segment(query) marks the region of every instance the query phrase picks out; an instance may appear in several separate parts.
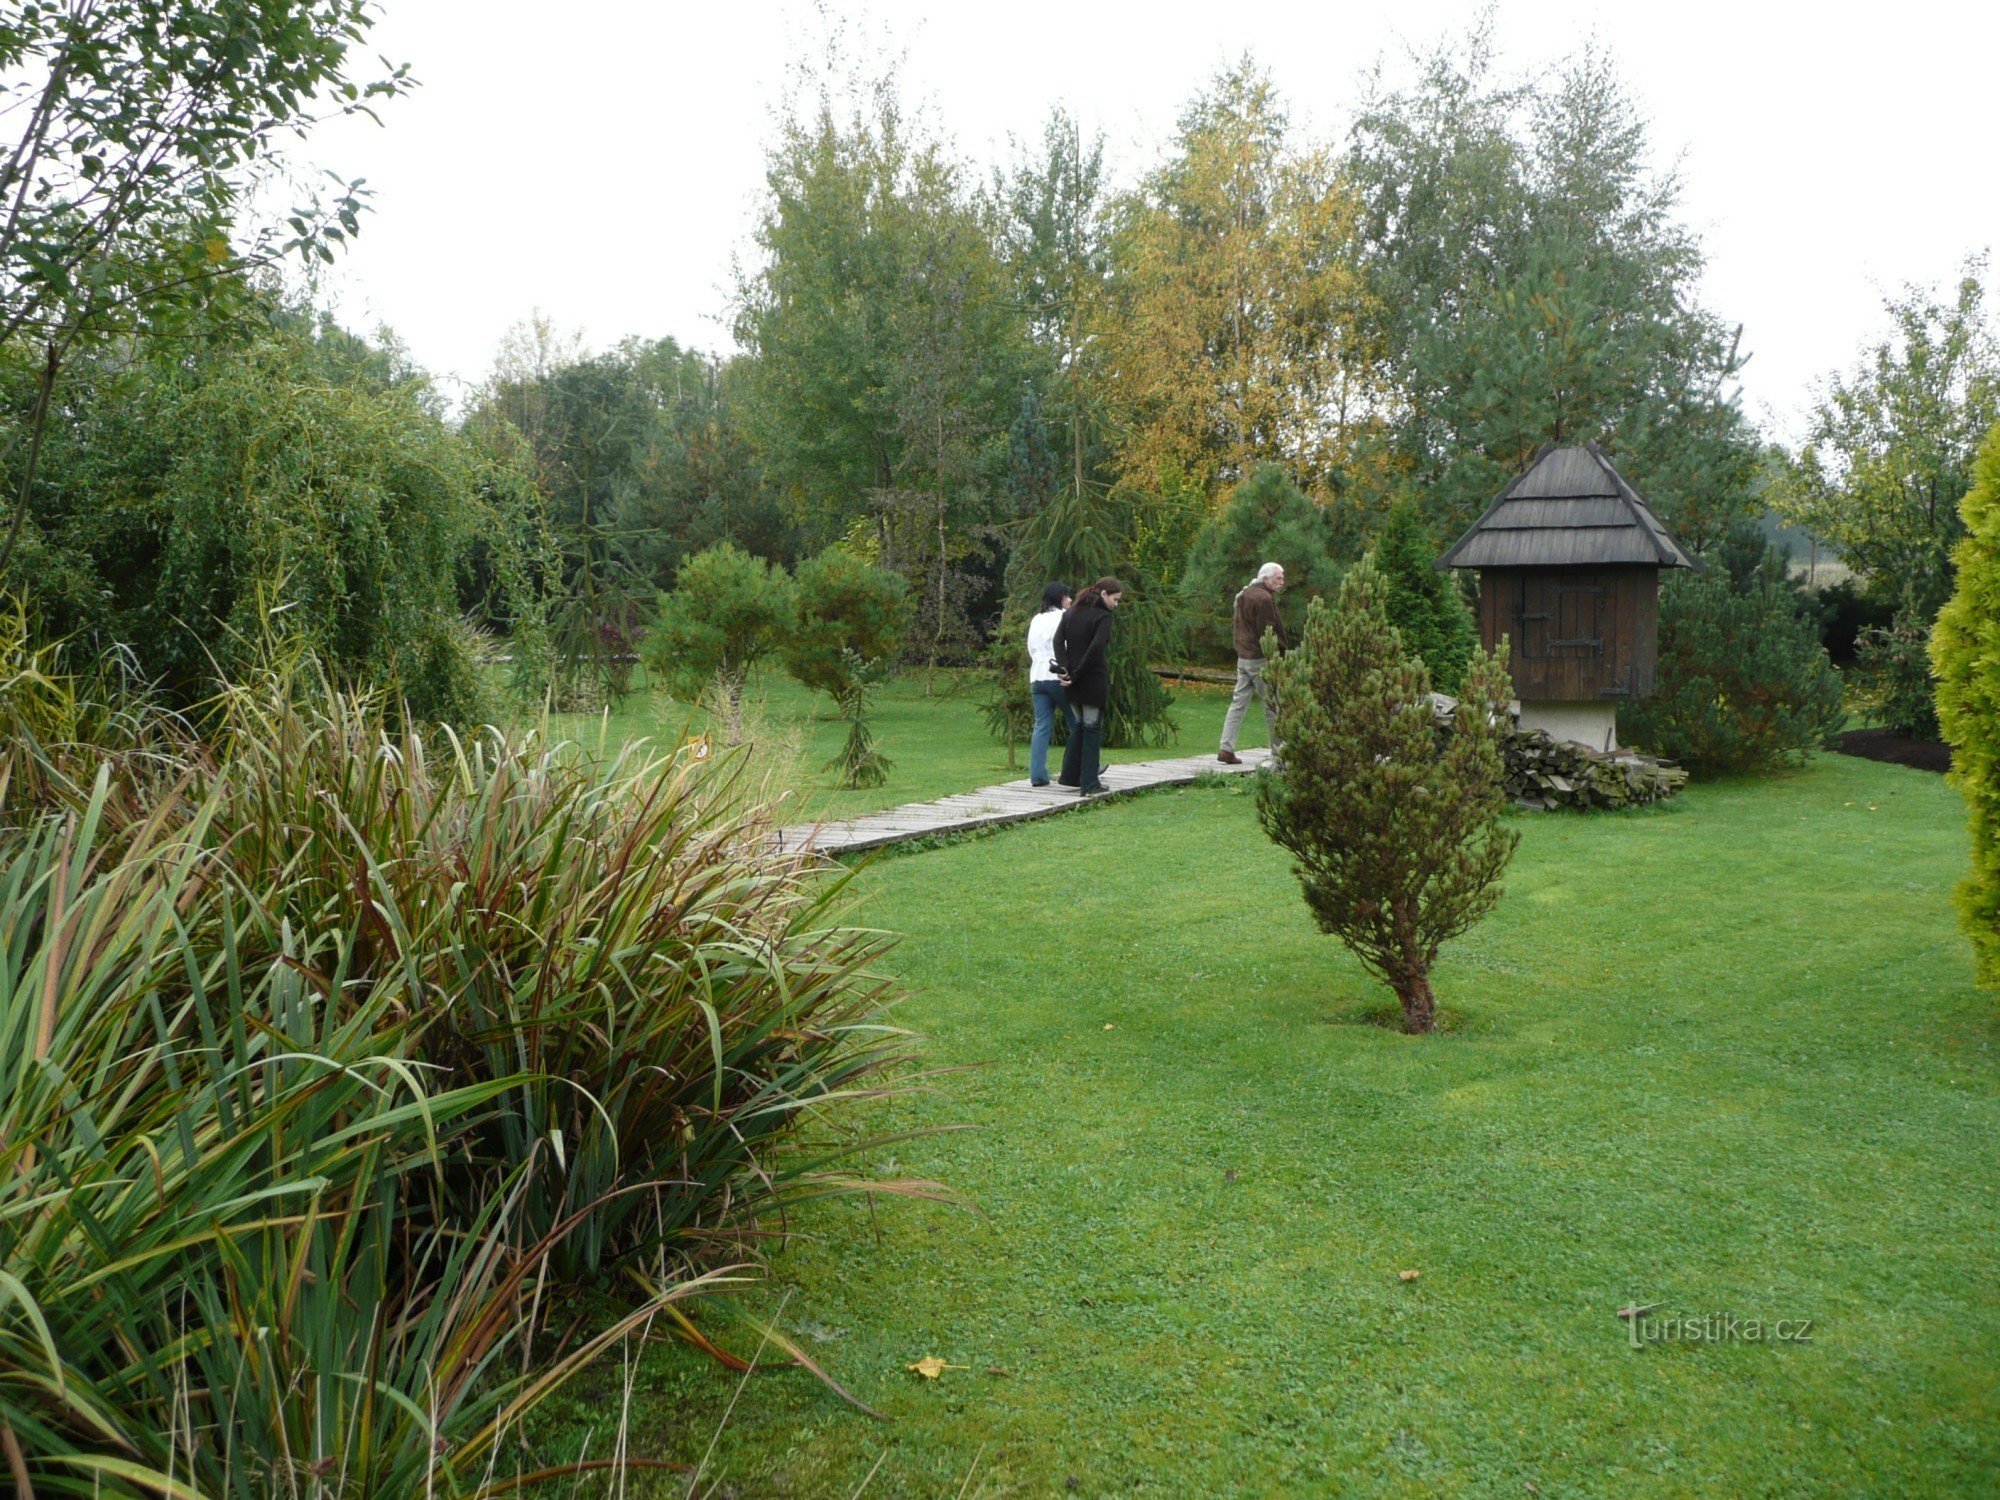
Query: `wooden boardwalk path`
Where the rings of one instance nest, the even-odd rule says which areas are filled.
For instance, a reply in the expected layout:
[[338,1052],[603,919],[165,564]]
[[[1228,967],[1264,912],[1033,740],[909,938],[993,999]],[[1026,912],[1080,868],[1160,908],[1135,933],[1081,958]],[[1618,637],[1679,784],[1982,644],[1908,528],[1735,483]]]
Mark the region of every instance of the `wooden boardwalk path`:
[[1086,800],[1066,787],[1033,788],[1025,778],[928,802],[908,804],[845,820],[779,829],[778,841],[786,848],[810,847],[829,856],[864,851],[908,840],[1046,817],[1122,794],[1162,786],[1191,784],[1200,775],[1248,773],[1268,760],[1268,749],[1242,750],[1242,764],[1233,767],[1219,762],[1214,753],[1140,762],[1104,765],[1101,777],[1109,792]]

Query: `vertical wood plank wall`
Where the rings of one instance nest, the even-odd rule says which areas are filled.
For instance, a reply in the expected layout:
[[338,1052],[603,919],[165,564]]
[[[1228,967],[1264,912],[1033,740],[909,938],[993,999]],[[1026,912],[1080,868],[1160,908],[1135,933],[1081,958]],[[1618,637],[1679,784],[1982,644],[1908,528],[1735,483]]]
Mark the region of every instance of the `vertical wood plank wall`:
[[1491,650],[1504,635],[1511,641],[1510,668],[1518,697],[1535,701],[1568,701],[1651,696],[1656,682],[1658,571],[1650,566],[1585,569],[1484,569],[1480,575],[1480,624],[1483,643]]

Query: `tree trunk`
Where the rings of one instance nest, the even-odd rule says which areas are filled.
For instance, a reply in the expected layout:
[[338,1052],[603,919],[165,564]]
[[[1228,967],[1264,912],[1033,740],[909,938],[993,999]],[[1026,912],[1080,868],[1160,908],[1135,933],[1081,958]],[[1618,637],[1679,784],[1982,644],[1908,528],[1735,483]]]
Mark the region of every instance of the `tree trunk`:
[[1419,1034],[1434,1032],[1436,1021],[1436,1004],[1428,979],[1427,970],[1417,970],[1397,977],[1393,985],[1403,1011],[1406,1033]]
[[47,348],[30,427],[30,442],[22,479],[15,504],[12,522],[0,551],[0,575],[5,573],[19,541],[29,512],[43,439],[46,429],[52,392],[58,374],[59,348],[52,340]]
[[742,744],[742,698],[744,687],[744,678],[741,673],[718,672],[720,691],[730,746]]

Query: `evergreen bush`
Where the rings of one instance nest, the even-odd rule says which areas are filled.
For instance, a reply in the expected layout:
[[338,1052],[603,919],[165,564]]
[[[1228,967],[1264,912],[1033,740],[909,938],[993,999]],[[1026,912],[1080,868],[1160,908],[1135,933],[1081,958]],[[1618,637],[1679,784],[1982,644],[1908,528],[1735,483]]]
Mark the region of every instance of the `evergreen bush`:
[[1471,656],[1478,643],[1478,627],[1452,575],[1438,571],[1434,564],[1442,549],[1426,527],[1415,504],[1405,497],[1393,502],[1371,549],[1387,588],[1387,610],[1407,649],[1425,662],[1437,692],[1458,694]]
[[1395,990],[1409,1031],[1432,1031],[1437,1011],[1428,976],[1441,945],[1482,919],[1498,899],[1498,882],[1519,838],[1500,824],[1504,798],[1501,744],[1512,694],[1503,659],[1476,652],[1450,726],[1440,732],[1427,669],[1405,649],[1387,614],[1387,586],[1375,564],[1364,560],[1342,582],[1336,607],[1313,599],[1297,646],[1265,670],[1274,689],[1283,771],[1257,777],[1258,815],[1268,835],[1292,854],[1307,904],[1321,930],[1339,937],[1366,967]]
[[1958,893],[1961,916],[1972,943],[1981,982],[2000,990],[2000,425],[1985,440],[1974,466],[1972,486],[1961,502],[1961,515],[1968,532],[1954,550],[1955,592],[1939,614],[1929,649],[1936,676],[1936,709],[1943,736],[1952,748],[1951,778],[1966,800],[1972,836],[1972,866]]
[[1899,736],[1932,741],[1940,739],[1936,689],[1929,643],[1930,633],[1913,608],[1905,606],[1886,627],[1865,627],[1857,634],[1856,651],[1857,700],[1866,713]]
[[659,615],[646,647],[647,661],[659,681],[687,697],[712,694],[733,745],[742,739],[742,695],[748,671],[790,643],[795,631],[795,589],[783,567],[752,556],[726,542],[689,557],[678,570],[675,589],[662,597]]
[[1817,620],[1801,609],[1799,594],[1788,583],[1759,568],[1740,584],[1722,567],[1671,577],[1662,588],[1659,607],[1658,694],[1620,708],[1620,739],[1682,764],[1697,774],[1763,770],[1809,756],[1839,730],[1844,720],[1842,685],[1818,639]]
[[1167,647],[1171,621],[1147,573],[1130,567],[1132,523],[1129,508],[1120,497],[1063,493],[1027,522],[1007,570],[1008,604],[985,654],[992,685],[984,706],[989,730],[1009,747],[1032,717],[1026,682],[1025,632],[1047,581],[1062,580],[1076,593],[1102,576],[1119,576],[1129,587],[1113,627],[1104,744],[1109,747],[1168,744],[1178,733],[1170,694],[1152,668]]
[[1309,599],[1329,594],[1338,586],[1340,570],[1335,560],[1333,529],[1325,511],[1304,494],[1277,465],[1266,464],[1236,486],[1220,509],[1196,533],[1177,592],[1191,651],[1205,659],[1224,663],[1235,659],[1230,626],[1234,598],[1268,560],[1284,566],[1288,583],[1280,603],[1289,634],[1295,639]]

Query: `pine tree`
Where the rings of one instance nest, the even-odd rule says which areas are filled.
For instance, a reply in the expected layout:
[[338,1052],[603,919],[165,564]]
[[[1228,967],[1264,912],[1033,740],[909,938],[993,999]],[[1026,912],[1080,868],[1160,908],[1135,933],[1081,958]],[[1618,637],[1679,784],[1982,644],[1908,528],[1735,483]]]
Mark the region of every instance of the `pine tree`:
[[1387,587],[1387,610],[1407,649],[1425,662],[1437,691],[1456,695],[1479,637],[1473,617],[1452,578],[1433,567],[1440,550],[1413,502],[1404,497],[1392,505],[1372,550]]
[[1449,730],[1439,731],[1425,666],[1407,653],[1387,613],[1387,586],[1377,566],[1364,560],[1342,582],[1337,605],[1311,601],[1299,645],[1266,668],[1277,706],[1276,738],[1283,744],[1283,772],[1258,777],[1258,816],[1270,838],[1289,851],[1314,920],[1395,991],[1409,1032],[1434,1030],[1437,1012],[1428,973],[1443,943],[1472,927],[1499,899],[1498,881],[1519,839],[1499,821],[1503,802],[1501,740],[1511,690],[1503,656],[1475,653]]
[[714,693],[732,744],[742,741],[742,692],[748,670],[783,647],[795,628],[793,582],[782,567],[753,557],[727,542],[692,556],[680,567],[674,591],[662,597],[660,615],[646,649],[647,661],[661,681],[686,694]]
[[1162,745],[1175,737],[1179,728],[1171,713],[1172,697],[1151,668],[1168,634],[1167,612],[1145,572],[1131,566],[1131,519],[1114,498],[1066,492],[1026,524],[1007,572],[1009,604],[988,654],[997,674],[998,693],[987,705],[988,722],[997,738],[1012,744],[1024,705],[1013,706],[1014,679],[1024,679],[1025,659],[1022,648],[1027,623],[1047,582],[1061,580],[1077,593],[1100,577],[1117,575],[1130,586],[1113,628],[1105,738],[1107,746]]
[[1287,587],[1280,604],[1294,636],[1308,599],[1330,593],[1339,583],[1339,568],[1333,556],[1334,539],[1326,511],[1306,496],[1277,465],[1266,465],[1232,491],[1228,500],[1197,533],[1180,580],[1179,598],[1193,649],[1216,660],[1233,658],[1230,629],[1231,606],[1236,594],[1252,579],[1263,562],[1276,561],[1286,569]]
[[882,785],[891,765],[876,749],[866,718],[869,698],[902,641],[909,617],[908,586],[903,578],[840,547],[831,547],[800,565],[795,574],[796,625],[782,652],[786,671],[809,690],[827,692],[850,729],[842,750],[822,769],[837,769],[847,788]]
[[1799,597],[1787,579],[1760,565],[1738,581],[1719,563],[1703,573],[1674,575],[1662,588],[1659,607],[1659,688],[1655,695],[1620,708],[1620,737],[1702,773],[1761,770],[1808,756],[1838,730],[1844,718],[1842,684],[1819,641],[1816,618],[1801,611]]

